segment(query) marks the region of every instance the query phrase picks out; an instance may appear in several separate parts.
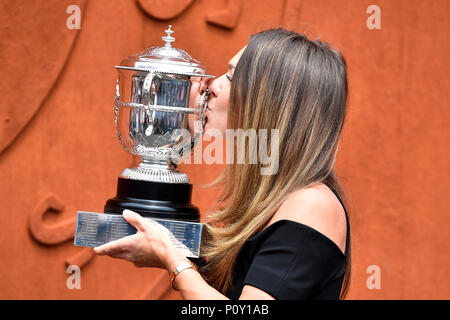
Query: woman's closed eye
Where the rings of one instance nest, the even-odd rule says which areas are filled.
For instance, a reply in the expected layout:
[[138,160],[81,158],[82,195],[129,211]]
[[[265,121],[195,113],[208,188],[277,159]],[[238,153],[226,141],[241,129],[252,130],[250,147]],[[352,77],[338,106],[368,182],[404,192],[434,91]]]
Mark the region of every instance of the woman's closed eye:
[[232,77],[227,74],[226,73],[226,77],[231,83],[232,81]]

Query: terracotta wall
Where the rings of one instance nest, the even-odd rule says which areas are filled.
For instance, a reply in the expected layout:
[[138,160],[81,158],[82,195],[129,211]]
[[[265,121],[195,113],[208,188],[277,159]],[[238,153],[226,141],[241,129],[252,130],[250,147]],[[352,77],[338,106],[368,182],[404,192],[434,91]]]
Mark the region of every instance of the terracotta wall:
[[[349,299],[373,299],[450,298],[449,279],[449,147],[449,84],[448,69],[450,46],[448,39],[450,2],[446,0],[421,1],[417,0],[374,1],[354,0],[121,0],[37,0],[33,1],[2,1],[0,5],[0,175],[0,298],[86,299],[133,298],[163,299],[179,297],[168,288],[166,271],[135,268],[129,263],[104,257],[93,257],[91,250],[72,246],[76,210],[101,211],[106,200],[115,194],[117,176],[132,158],[122,149],[115,135],[113,116],[115,66],[124,57],[150,46],[161,44],[162,30],[173,23],[177,45],[208,66],[213,74],[224,73],[227,62],[246,42],[250,34],[269,27],[284,26],[326,40],[343,52],[348,62],[350,89],[349,111],[337,165],[350,200],[353,255],[353,273]],[[193,201],[205,212],[212,206],[218,190],[200,189],[199,185],[210,181],[220,173],[220,166],[184,165],[195,186]],[[81,266],[81,289],[67,290],[67,263]],[[381,30],[368,30],[366,9],[374,3],[381,8]],[[68,29],[66,23],[70,15],[66,10],[72,4],[81,8],[81,29]],[[381,271],[381,289],[369,289],[367,267],[377,265]]]

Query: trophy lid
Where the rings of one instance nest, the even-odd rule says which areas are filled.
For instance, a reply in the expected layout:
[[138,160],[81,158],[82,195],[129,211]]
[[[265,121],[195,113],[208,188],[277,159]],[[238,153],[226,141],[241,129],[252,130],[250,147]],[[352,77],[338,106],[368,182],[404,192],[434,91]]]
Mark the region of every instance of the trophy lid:
[[153,46],[139,53],[130,56],[122,60],[120,66],[115,67],[119,69],[126,69],[140,71],[154,71],[163,73],[178,74],[193,76],[212,77],[205,74],[206,69],[200,62],[193,58],[187,53],[184,50],[172,47],[172,43],[176,39],[170,35],[174,32],[169,24],[169,28],[165,31],[167,35],[161,38],[165,41],[165,45],[162,47]]

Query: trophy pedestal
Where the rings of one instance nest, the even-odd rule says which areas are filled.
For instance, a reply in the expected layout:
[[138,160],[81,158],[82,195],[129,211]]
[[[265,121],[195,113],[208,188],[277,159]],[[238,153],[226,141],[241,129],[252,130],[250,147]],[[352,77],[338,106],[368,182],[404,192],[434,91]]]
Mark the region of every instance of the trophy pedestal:
[[107,200],[104,210],[104,213],[121,214],[125,208],[136,212],[144,217],[177,220],[193,222],[199,222],[200,218],[199,209],[191,204],[192,184],[186,183],[167,183],[128,179],[119,177],[118,179],[117,194],[114,198]]

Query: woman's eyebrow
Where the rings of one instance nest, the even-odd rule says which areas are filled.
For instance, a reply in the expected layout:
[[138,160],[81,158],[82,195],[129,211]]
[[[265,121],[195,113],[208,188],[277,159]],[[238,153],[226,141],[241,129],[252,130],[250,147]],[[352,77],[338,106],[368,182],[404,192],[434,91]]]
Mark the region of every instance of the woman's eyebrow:
[[231,72],[232,71],[235,69],[235,65],[234,65],[230,63],[228,64],[228,68]]

